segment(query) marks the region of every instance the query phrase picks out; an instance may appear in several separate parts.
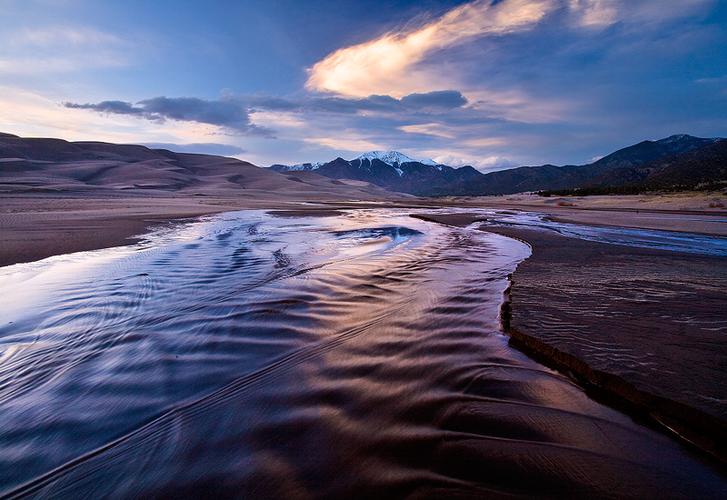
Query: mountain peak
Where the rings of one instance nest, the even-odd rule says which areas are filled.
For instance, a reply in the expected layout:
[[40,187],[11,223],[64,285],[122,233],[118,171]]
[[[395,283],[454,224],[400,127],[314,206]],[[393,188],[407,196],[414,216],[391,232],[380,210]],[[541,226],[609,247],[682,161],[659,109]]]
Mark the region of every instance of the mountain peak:
[[437,165],[437,163],[430,159],[417,160],[397,151],[369,151],[371,152],[364,153],[353,160],[372,160],[377,159],[391,166],[398,165],[410,162],[418,162],[427,165]]
[[685,134],[676,134],[657,141],[656,142],[664,144],[672,143],[687,140],[698,140],[698,138]]

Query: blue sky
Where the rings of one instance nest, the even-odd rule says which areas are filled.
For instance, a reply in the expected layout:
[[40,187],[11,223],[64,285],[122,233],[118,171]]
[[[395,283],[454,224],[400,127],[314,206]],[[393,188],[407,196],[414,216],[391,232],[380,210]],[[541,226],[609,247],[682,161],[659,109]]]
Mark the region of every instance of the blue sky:
[[170,1],[0,0],[0,130],[21,135],[150,144],[238,156],[259,165],[350,158],[369,149],[397,149],[415,157],[427,157],[454,165],[471,164],[484,171],[522,164],[581,163],[640,140],[682,133],[704,136],[727,136],[727,2],[716,0],[570,0],[388,1],[316,1],[176,2]]

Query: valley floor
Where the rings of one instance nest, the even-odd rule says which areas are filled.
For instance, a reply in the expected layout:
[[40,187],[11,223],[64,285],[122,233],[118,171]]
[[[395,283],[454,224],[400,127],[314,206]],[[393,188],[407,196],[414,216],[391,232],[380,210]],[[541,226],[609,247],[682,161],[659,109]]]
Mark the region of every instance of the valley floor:
[[[106,197],[99,196],[34,193],[21,195],[4,194],[0,199],[0,228],[3,240],[0,249],[0,266],[33,261],[59,254],[130,244],[134,236],[144,233],[149,227],[175,220],[237,209],[255,208],[314,211],[323,208],[354,208],[397,206],[408,207],[490,207],[542,212],[559,220],[576,223],[679,231],[727,236],[727,210],[719,206],[727,203],[727,197],[712,193],[698,193],[640,196],[596,196],[584,198],[546,198],[530,195],[495,196],[491,197],[419,199],[410,197],[378,202],[343,202],[339,200],[320,200],[290,201],[278,195],[262,196],[204,196],[147,194]],[[684,213],[694,217],[683,218]]]

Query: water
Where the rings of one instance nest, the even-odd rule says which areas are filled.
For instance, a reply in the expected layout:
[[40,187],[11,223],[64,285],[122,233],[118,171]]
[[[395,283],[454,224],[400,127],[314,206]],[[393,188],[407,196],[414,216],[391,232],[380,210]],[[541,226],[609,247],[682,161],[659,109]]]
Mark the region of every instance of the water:
[[611,244],[622,245],[712,256],[727,256],[727,238],[692,233],[617,227],[581,225],[554,221],[541,214],[536,213],[497,211],[484,211],[491,219],[490,223],[498,225],[516,225],[554,231],[564,236]]
[[494,234],[426,223],[397,210],[354,210],[342,216],[325,218],[276,218],[259,211],[231,212],[155,232],[139,245],[55,257],[0,269],[0,491],[19,496],[110,496],[225,495],[262,497],[417,496],[507,494],[680,495],[724,493],[724,480],[671,441],[594,402],[568,380],[511,350],[499,330],[498,314],[507,276],[530,252],[525,244]]

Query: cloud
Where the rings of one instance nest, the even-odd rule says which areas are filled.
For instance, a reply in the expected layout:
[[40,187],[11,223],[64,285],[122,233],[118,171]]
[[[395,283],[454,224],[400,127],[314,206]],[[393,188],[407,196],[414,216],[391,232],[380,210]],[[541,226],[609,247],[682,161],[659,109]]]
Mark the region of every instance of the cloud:
[[443,125],[439,123],[424,123],[420,124],[412,124],[399,126],[398,129],[409,134],[416,134],[451,139],[455,138],[454,132],[450,131]]
[[124,45],[125,43],[122,39],[115,35],[87,27],[69,26],[47,26],[32,29],[26,28],[18,30],[13,36],[9,42],[11,46],[16,47],[30,45],[35,47],[45,48],[52,47],[56,48],[60,45],[67,46],[74,46],[87,47],[93,45]]
[[134,115],[146,115],[144,108],[136,108],[130,103],[122,101],[112,101],[103,101],[96,104],[81,104],[68,102],[63,104],[66,108],[77,109],[87,109],[103,113]]
[[498,156],[478,156],[474,155],[464,156],[438,151],[429,151],[431,155],[436,162],[454,167],[471,166],[482,172],[489,172],[511,168],[518,166],[518,163],[506,158]]
[[460,92],[456,91],[447,90],[445,91],[434,91],[426,93],[412,93],[401,98],[401,103],[406,107],[421,109],[454,109],[465,105],[468,101]]
[[94,104],[89,103],[83,104],[69,102],[63,103],[66,108],[90,110],[105,114],[116,114],[137,116],[149,120],[162,122],[168,119],[179,121],[188,121],[218,126],[230,131],[238,133],[258,135],[270,135],[271,131],[251,123],[247,106],[242,102],[233,99],[213,100],[206,100],[190,97],[171,98],[165,97],[150,98],[134,104],[122,101],[104,101]]
[[350,133],[345,132],[339,136],[333,137],[307,137],[303,141],[340,151],[355,152],[360,152],[372,150],[382,150],[387,148],[380,144],[364,138],[350,135]]
[[617,1],[613,0],[570,0],[569,3],[571,10],[576,17],[578,24],[585,27],[596,27],[607,26],[614,23],[618,17]]
[[468,139],[461,142],[464,146],[476,148],[488,148],[492,147],[501,146],[507,144],[507,139],[500,137],[481,137],[473,139]]
[[[75,123],[83,123],[83,138],[113,134],[116,142],[151,141],[179,144],[229,142],[246,149],[245,157],[259,163],[320,161],[372,149],[396,149],[487,170],[515,164],[576,163],[646,137],[669,135],[675,127],[699,135],[714,135],[724,128],[725,89],[722,69],[725,58],[724,10],[715,9],[700,17],[710,0],[684,0],[679,2],[610,0],[479,0],[456,7],[438,17],[418,17],[400,29],[353,46],[344,46],[315,63],[307,75],[309,93],[295,87],[296,78],[290,78],[285,95],[235,94],[230,91],[218,98],[158,97],[136,101],[123,94],[109,94],[114,100],[97,102],[100,90],[91,85],[79,86],[74,78],[47,77],[61,87],[49,101],[71,100],[76,103],[54,111],[52,135],[79,137]],[[40,48],[39,55],[54,43],[72,48],[76,62],[83,60],[83,50],[95,34],[78,35],[61,31],[23,37],[19,46]],[[30,121],[40,130],[43,117],[0,109],[10,132]],[[115,40],[99,34],[98,43],[114,46]],[[26,77],[20,76],[16,87],[31,88]],[[186,83],[182,78],[172,88]]]
[[143,143],[141,144],[153,149],[165,149],[176,152],[183,153],[192,153],[216,155],[229,156],[239,155],[246,152],[246,150],[237,146],[227,144],[211,143],[192,143],[186,144],[164,143]]
[[405,95],[399,99],[388,95],[370,95],[365,97],[311,96],[295,99],[288,99],[280,97],[252,96],[237,96],[229,99],[248,107],[251,111],[304,112],[352,113],[369,112],[398,112],[407,111],[430,112],[434,113],[461,107],[467,104],[467,99],[457,90],[437,90],[429,92]]
[[96,68],[117,68],[130,65],[132,60],[129,56],[135,47],[132,43],[113,34],[82,26],[44,26],[31,28],[21,28],[14,31],[8,31],[0,36],[0,72],[8,75],[31,76],[42,76],[54,73],[67,73]]
[[[128,115],[159,122],[167,120],[188,121],[218,126],[232,132],[252,135],[273,136],[272,129],[262,124],[264,122],[289,128],[302,125],[293,114],[314,113],[353,114],[365,112],[398,113],[406,112],[437,113],[462,107],[467,101],[459,91],[444,90],[425,93],[411,94],[398,99],[384,95],[373,95],[365,98],[311,97],[294,100],[278,97],[256,96],[227,96],[217,100],[207,100],[190,97],[157,97],[140,101],[135,104],[118,100],[109,100],[96,103],[64,103],[65,108],[89,110],[104,114]],[[255,123],[251,119],[251,114],[258,115]],[[277,116],[281,121],[277,124],[273,121]]]
[[108,114],[102,115],[81,110],[65,108],[59,105],[57,99],[24,89],[10,86],[0,86],[0,130],[23,136],[38,137],[56,137],[68,140],[96,140],[127,144],[143,142],[170,143],[180,144],[209,142],[209,137],[217,133],[216,127],[192,122],[168,122],[140,121],[138,117],[120,114]]
[[713,4],[715,0],[685,0],[675,1],[653,0],[568,0],[569,10],[577,25],[588,28],[596,28],[609,26],[618,22],[638,25],[642,28],[649,24],[660,23],[673,19],[691,15],[702,11]]
[[478,0],[450,10],[439,18],[410,31],[399,33],[389,33],[367,42],[337,50],[318,62],[310,68],[306,87],[310,90],[362,97],[374,94],[388,94],[399,97],[404,94],[403,88],[412,88],[408,85],[401,86],[411,78],[410,70],[436,51],[460,45],[475,38],[491,35],[501,35],[531,28],[542,19],[554,6],[551,0],[514,0],[495,2],[488,0]]

